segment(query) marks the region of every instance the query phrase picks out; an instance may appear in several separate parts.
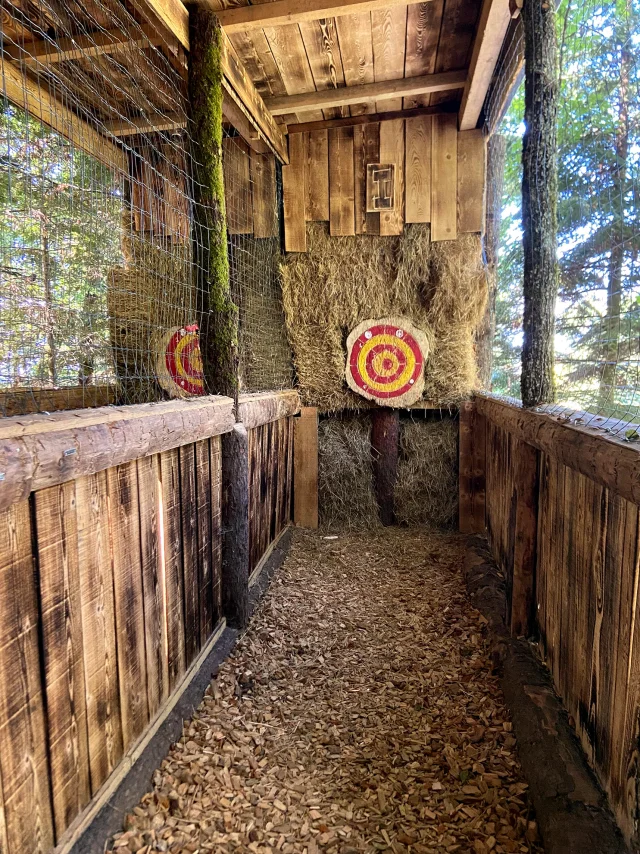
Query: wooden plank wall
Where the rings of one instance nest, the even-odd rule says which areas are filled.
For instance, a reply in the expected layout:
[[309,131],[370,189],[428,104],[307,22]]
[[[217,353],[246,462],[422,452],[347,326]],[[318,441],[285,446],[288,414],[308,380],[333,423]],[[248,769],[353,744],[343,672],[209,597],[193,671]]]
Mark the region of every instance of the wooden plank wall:
[[[401,234],[405,223],[431,222],[432,241],[455,239],[459,233],[483,231],[485,147],[482,131],[457,132],[456,115],[436,115],[296,134],[289,136],[290,164],[282,170],[285,205],[285,246],[288,251],[306,251],[305,221],[329,221],[331,236],[341,236],[367,233],[386,235]],[[395,164],[395,206],[393,212],[366,214],[366,164],[378,162]]]
[[293,464],[293,418],[287,417],[248,430],[249,453],[249,573],[254,571],[269,548],[291,521]]
[[230,235],[252,235],[257,238],[279,237],[276,180],[276,163],[274,155],[253,152],[241,137],[225,137],[223,141],[223,168],[227,214],[227,228]]
[[640,578],[640,508],[544,451],[540,453],[489,418],[486,433],[486,505],[487,531],[495,559],[511,582],[520,540],[528,535],[516,510],[519,481],[537,458],[536,516],[528,516],[536,520],[533,597],[533,633],[539,636],[541,650],[586,753],[606,792],[618,821],[627,839],[634,839],[637,810],[637,770],[640,733],[640,599],[637,594]]

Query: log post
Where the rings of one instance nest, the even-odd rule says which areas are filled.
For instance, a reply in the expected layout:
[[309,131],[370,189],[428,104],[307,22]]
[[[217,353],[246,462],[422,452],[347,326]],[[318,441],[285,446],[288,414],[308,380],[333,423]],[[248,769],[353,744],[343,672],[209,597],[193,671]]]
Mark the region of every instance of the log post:
[[194,269],[202,325],[200,337],[204,371],[208,392],[231,396],[237,401],[238,379],[238,311],[231,297],[222,157],[222,33],[215,14],[201,6],[192,5],[189,14],[190,45],[189,62],[189,103],[190,115],[189,130],[193,147],[194,191],[193,230]]
[[222,543],[222,602],[223,612],[229,625],[236,628],[246,627],[249,616],[249,465],[248,434],[243,424],[237,423],[231,432],[221,435],[222,457],[222,488],[223,492],[222,521],[223,534]]
[[525,132],[523,141],[522,215],[524,259],[524,299],[521,391],[523,404],[528,407],[554,401],[554,351],[555,307],[557,291],[557,112],[558,108],[557,41],[555,22],[555,3],[544,0],[524,0],[523,21],[525,37]]
[[535,624],[535,588],[538,504],[538,468],[539,452],[532,446],[523,442],[515,441],[517,455],[516,478],[516,506],[515,535],[510,624],[512,635],[517,637],[530,635]]
[[485,534],[485,505],[486,419],[478,413],[474,401],[465,401],[460,408],[459,423],[459,529],[461,533],[474,534]]
[[294,482],[294,525],[302,527],[317,529],[319,524],[318,513],[318,410],[314,407],[302,407],[300,416],[293,419],[294,429],[294,470],[293,474]]
[[372,424],[371,439],[375,495],[379,507],[380,519],[384,526],[394,525],[395,520],[394,503],[394,493],[397,476],[399,441],[399,410],[386,407],[382,407],[372,411]]

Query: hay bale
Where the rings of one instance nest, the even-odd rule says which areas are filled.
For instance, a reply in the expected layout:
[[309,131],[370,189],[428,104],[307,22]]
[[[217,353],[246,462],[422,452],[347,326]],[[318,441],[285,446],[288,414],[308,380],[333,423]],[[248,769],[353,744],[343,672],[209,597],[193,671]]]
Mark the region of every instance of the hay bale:
[[319,451],[319,511],[321,527],[336,530],[365,530],[380,525],[377,505],[373,489],[373,476],[369,417],[365,415],[320,419],[318,439]]
[[423,399],[443,405],[456,403],[470,392],[476,384],[474,332],[483,314],[486,297],[486,280],[482,264],[480,235],[464,234],[458,240],[430,244],[430,227],[425,224],[406,225],[402,236],[386,237],[359,235],[352,237],[330,237],[327,224],[310,222],[307,226],[308,252],[288,254],[282,266],[284,310],[301,394],[305,404],[318,406],[322,411],[369,408],[374,405],[348,389],[344,377],[346,337],[362,319],[404,314],[429,335],[433,345],[426,367]]
[[412,526],[419,525],[434,530],[452,530],[456,528],[458,512],[458,425],[454,419],[446,417],[442,419],[402,419],[400,427],[400,454],[398,466],[398,476],[395,492],[395,515],[398,523]]

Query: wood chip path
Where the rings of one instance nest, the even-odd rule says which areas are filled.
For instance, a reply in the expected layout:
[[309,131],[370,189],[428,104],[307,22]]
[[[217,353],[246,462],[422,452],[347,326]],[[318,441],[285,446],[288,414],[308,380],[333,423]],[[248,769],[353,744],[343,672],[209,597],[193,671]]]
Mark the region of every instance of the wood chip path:
[[200,709],[155,775],[154,789],[127,818],[126,829],[109,843],[117,852],[251,852],[255,854],[357,854],[361,852],[436,854],[443,852],[540,852],[510,724],[496,678],[491,675],[484,620],[465,599],[461,575],[462,541],[414,530],[386,529],[331,538],[318,533],[296,531],[291,551],[242,640],[209,689]]

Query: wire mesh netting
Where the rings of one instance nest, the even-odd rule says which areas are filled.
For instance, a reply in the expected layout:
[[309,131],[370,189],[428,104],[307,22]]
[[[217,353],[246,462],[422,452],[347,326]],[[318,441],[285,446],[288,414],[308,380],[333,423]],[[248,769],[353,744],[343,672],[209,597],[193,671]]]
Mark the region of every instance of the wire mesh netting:
[[[628,426],[640,419],[640,286],[638,256],[640,245],[640,83],[638,61],[640,42],[640,6],[636,0],[578,3],[573,0],[562,0],[557,15],[559,49],[558,184],[558,291],[555,340],[556,390],[559,409],[580,420],[635,440],[638,434]],[[521,86],[496,130],[507,137],[494,353],[493,391],[519,397],[520,357],[522,342],[522,270],[521,167],[524,108],[524,94]],[[496,86],[487,103],[489,117],[501,118]]]
[[[195,333],[202,320],[202,277],[194,268],[193,159],[187,127],[186,58],[180,46],[161,33],[131,5],[114,1],[82,3],[41,0],[3,4],[2,110],[0,120],[0,415],[118,402],[137,403],[204,390]],[[232,151],[244,143],[228,136],[224,150],[225,186],[231,199],[228,242],[233,292],[241,308],[241,371],[246,391],[279,388],[292,382],[279,289],[280,218],[277,168],[274,155],[243,152],[242,169]],[[186,380],[180,388],[168,371],[168,352],[173,347]],[[272,353],[261,336],[264,329],[275,341]],[[199,229],[196,240],[208,240]]]

